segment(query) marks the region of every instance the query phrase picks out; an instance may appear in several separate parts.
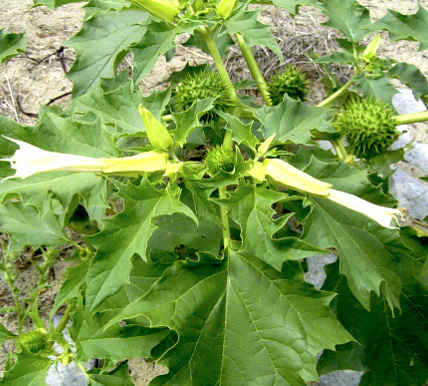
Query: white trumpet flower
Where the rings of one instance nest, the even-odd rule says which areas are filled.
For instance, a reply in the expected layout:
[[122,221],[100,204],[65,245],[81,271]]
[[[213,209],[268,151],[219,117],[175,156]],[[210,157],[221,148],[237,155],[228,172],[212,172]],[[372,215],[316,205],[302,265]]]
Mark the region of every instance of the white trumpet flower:
[[398,217],[402,218],[402,213],[398,209],[388,208],[373,204],[354,195],[333,189],[330,189],[330,193],[326,198],[339,204],[362,214],[374,220],[385,228],[396,229],[396,227],[391,226],[392,219],[396,221]]
[[335,202],[343,206],[360,213],[372,219],[384,227],[391,229],[396,229],[396,227],[391,226],[391,222],[396,221],[398,217],[402,216],[401,212],[397,209],[388,208],[376,205],[371,203],[351,194],[332,189],[332,185],[319,180],[303,172],[289,164],[279,159],[265,159],[263,163],[255,163],[253,168],[249,173],[256,179],[261,180],[267,175],[280,184],[293,188],[300,191],[320,196]]
[[82,156],[52,152],[41,149],[25,142],[5,137],[9,140],[19,145],[19,149],[14,154],[11,158],[0,160],[10,162],[12,168],[16,170],[15,174],[4,179],[17,178],[24,179],[35,174],[53,171],[93,172],[114,173],[139,172],[152,172],[166,169],[168,156],[167,154],[152,151],[139,154],[131,157],[113,158],[93,158]]

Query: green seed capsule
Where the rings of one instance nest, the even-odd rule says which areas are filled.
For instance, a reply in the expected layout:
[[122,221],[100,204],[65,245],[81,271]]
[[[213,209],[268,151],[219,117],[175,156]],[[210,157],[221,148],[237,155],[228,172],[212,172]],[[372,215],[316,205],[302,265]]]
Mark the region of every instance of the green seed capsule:
[[310,82],[307,79],[305,74],[301,73],[300,69],[292,66],[287,66],[282,73],[277,73],[271,77],[270,82],[268,85],[270,97],[274,106],[280,104],[283,100],[285,94],[294,99],[304,101],[309,91],[308,86]]
[[27,348],[31,352],[36,354],[41,351],[49,348],[48,344],[50,337],[45,329],[40,328],[32,331],[27,332],[21,335],[17,339],[18,343],[22,346]]
[[220,146],[216,146],[212,149],[208,150],[205,156],[205,164],[208,172],[211,176],[215,176],[221,171],[229,173],[233,172],[236,162],[236,158],[233,150],[222,145]]
[[397,139],[396,122],[393,109],[381,101],[370,99],[353,98],[346,104],[342,113],[338,114],[334,127],[341,135],[347,139],[349,152],[360,158],[370,159],[385,152],[390,145]]
[[[231,99],[230,86],[227,85],[222,76],[217,73],[210,71],[200,71],[198,73],[186,76],[177,87],[175,91],[175,107],[176,111],[181,112],[188,110],[195,101],[207,98],[216,98],[213,103],[215,109],[222,111],[226,111],[234,106],[234,101]],[[218,120],[218,115],[213,112],[208,112],[200,118],[204,122],[208,122]]]

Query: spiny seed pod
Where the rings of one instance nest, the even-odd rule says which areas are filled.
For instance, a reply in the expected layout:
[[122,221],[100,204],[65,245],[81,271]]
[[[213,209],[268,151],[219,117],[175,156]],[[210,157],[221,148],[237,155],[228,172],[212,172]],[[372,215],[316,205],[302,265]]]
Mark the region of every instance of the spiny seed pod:
[[208,172],[211,176],[215,176],[221,171],[230,173],[234,170],[236,162],[236,158],[233,150],[229,148],[222,145],[220,146],[216,145],[213,149],[208,150],[205,156],[205,164]]
[[[185,111],[190,108],[193,103],[197,100],[208,98],[217,98],[213,103],[215,109],[222,111],[226,111],[234,106],[234,102],[231,98],[230,86],[225,81],[222,76],[215,72],[201,71],[194,74],[186,76],[177,87],[175,91],[175,107],[176,111],[181,112]],[[201,121],[206,122],[217,120],[218,116],[213,112],[208,112],[201,117]]]
[[349,152],[360,158],[370,159],[385,152],[388,147],[395,141],[398,135],[396,128],[396,122],[393,109],[384,103],[370,98],[368,99],[353,98],[346,104],[342,113],[338,114],[334,127],[342,136],[347,138]]
[[273,105],[277,105],[282,102],[285,94],[294,99],[304,101],[306,96],[309,92],[308,87],[309,82],[307,79],[305,74],[301,73],[300,69],[292,66],[287,66],[282,73],[277,73],[271,77],[269,85],[269,92]]
[[27,332],[21,335],[17,339],[18,343],[22,346],[27,348],[30,351],[35,354],[41,351],[49,348],[49,341],[50,337],[46,330],[41,328],[35,330]]

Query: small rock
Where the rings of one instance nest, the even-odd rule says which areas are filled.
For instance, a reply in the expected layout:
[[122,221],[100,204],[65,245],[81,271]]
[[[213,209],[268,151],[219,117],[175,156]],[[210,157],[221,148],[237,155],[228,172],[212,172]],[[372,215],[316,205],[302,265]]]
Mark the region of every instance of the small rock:
[[411,216],[422,221],[428,214],[428,186],[421,181],[412,177],[398,168],[397,171],[390,177],[390,191],[394,197],[398,200],[400,207],[405,207]]
[[333,373],[325,374],[320,377],[320,381],[319,386],[357,386],[360,384],[361,378],[364,372],[359,372],[348,370],[338,371]]
[[414,97],[412,90],[408,89],[399,89],[399,93],[395,94],[392,101],[395,108],[400,115],[408,114],[426,111],[426,108],[422,100],[417,101]]
[[428,144],[426,144],[414,143],[412,148],[410,151],[406,152],[404,158],[407,162],[411,163],[420,167],[423,171],[428,172]]
[[324,270],[325,266],[334,262],[337,260],[337,256],[331,254],[327,255],[314,256],[307,259],[308,271],[305,275],[305,280],[310,283],[314,285],[319,290],[323,285],[326,278],[326,274]]

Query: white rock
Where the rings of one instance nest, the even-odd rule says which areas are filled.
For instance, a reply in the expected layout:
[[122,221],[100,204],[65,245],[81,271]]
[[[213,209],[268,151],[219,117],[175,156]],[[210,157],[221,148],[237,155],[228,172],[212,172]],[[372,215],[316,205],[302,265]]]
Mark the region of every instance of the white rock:
[[405,153],[404,159],[408,162],[418,166],[424,171],[428,173],[428,144],[414,143],[412,149],[409,151]]
[[414,97],[412,90],[408,89],[399,89],[399,93],[395,94],[392,101],[395,108],[400,115],[421,112],[426,111],[426,108],[422,100],[417,101]]
[[400,207],[405,207],[411,216],[422,221],[428,214],[428,186],[418,179],[412,177],[403,171],[399,169],[390,177],[390,192],[398,201]]

